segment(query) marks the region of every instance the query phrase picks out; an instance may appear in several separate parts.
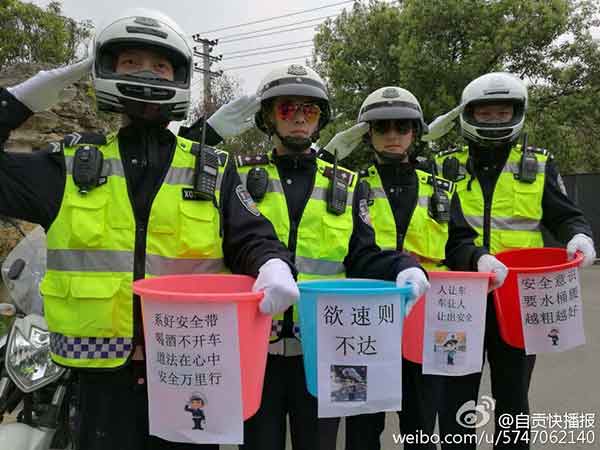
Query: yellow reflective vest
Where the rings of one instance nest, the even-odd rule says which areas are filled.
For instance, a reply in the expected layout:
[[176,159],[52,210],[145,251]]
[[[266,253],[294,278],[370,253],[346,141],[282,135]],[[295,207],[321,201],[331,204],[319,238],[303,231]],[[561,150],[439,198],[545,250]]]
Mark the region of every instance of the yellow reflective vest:
[[[73,179],[73,161],[76,150],[87,144],[80,144],[64,148],[66,167],[66,182],[60,210],[47,233],[48,254],[46,275],[41,285],[46,317],[51,335],[51,355],[53,360],[61,365],[82,368],[114,368],[123,365],[128,359],[133,349],[134,317],[132,285],[136,236],[136,224],[120,155],[117,135],[109,135],[105,145],[95,147],[103,153],[102,184],[85,194],[80,193]],[[183,190],[193,187],[194,168],[196,157],[191,153],[193,142],[178,137],[173,158],[162,184],[153,202],[146,230],[137,229],[138,239],[145,237],[145,276],[155,276],[182,273],[224,272],[219,210],[214,206],[219,203],[221,185],[227,155],[223,152],[217,178],[216,201],[184,200]]]
[[[338,177],[343,177],[348,183],[348,192],[345,212],[341,215],[336,215],[327,211],[327,198],[331,180],[332,165],[317,158],[317,168],[314,185],[302,216],[297,232],[295,260],[299,281],[330,278],[332,279],[345,277],[345,268],[343,262],[348,250],[351,235],[353,230],[352,204],[357,175],[345,169],[338,168]],[[269,178],[267,191],[262,200],[256,203],[260,212],[271,221],[278,237],[286,246],[289,242],[290,224],[287,203],[281,180],[276,166],[266,154],[255,157],[247,157],[239,156],[235,158],[242,181],[246,185],[248,172],[254,168],[265,168]],[[279,339],[283,324],[283,313],[273,317],[271,341]],[[296,306],[293,307],[294,334],[299,337],[298,315]]]
[[[548,153],[543,150],[534,149],[538,162],[537,176],[533,183],[522,182],[517,179],[522,152],[519,144],[512,148],[496,183],[492,199],[490,219],[490,237],[489,250],[491,254],[496,254],[504,250],[522,248],[543,247],[544,243],[540,229],[540,223],[542,216],[542,200],[545,182],[545,165],[548,159]],[[464,178],[456,182],[456,189],[460,199],[463,212],[466,220],[472,228],[476,230],[478,234],[475,244],[479,246],[484,246],[484,222],[485,218],[483,193],[479,181],[475,178],[471,180],[470,175],[466,170],[468,156],[468,147],[460,149],[441,153],[436,159],[440,171],[444,160],[449,157],[456,157],[461,165],[461,172],[465,174]]]
[[[429,213],[429,202],[434,191],[432,178],[430,174],[416,169],[418,181],[418,198],[416,206],[412,214],[403,244],[403,250],[413,254],[419,261],[422,266],[428,270],[448,270],[442,263],[445,257],[445,247],[448,236],[448,223],[436,221]],[[372,204],[369,208],[369,212],[376,236],[376,243],[383,250],[397,250],[397,230],[393,212],[380,176],[374,165],[367,170],[365,176],[361,179],[367,181],[370,187],[369,199]],[[440,188],[446,190],[450,198],[452,194],[452,183],[438,177],[438,184]]]

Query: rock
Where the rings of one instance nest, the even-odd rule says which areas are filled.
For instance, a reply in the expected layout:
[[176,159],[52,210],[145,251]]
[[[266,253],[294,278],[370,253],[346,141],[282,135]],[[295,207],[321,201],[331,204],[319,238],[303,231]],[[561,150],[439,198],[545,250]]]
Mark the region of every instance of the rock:
[[[99,132],[106,133],[118,129],[120,122],[120,117],[112,114],[97,114],[93,91],[90,80],[83,80],[67,88],[61,92],[59,103],[49,111],[38,113],[34,115],[18,129],[13,131],[5,146],[6,151],[20,151],[25,152],[45,147],[49,142],[61,140],[64,135],[73,132]],[[0,72],[0,86],[12,86],[32,76],[41,70],[52,68],[47,66],[26,64],[17,64]],[[14,226],[0,220],[0,262],[20,240],[21,235]],[[20,221],[15,221],[25,231],[31,230],[35,225]]]
[[[63,90],[60,95],[60,102],[49,111],[38,113],[34,115],[17,130],[13,131],[5,146],[7,151],[24,151],[44,147],[50,142],[62,139],[64,135],[73,132],[97,132],[106,133],[118,129],[120,122],[120,117],[112,114],[97,114],[91,80],[84,79]],[[0,86],[9,86],[14,85],[32,76],[41,70],[46,70],[52,68],[44,65],[17,64],[0,72]]]

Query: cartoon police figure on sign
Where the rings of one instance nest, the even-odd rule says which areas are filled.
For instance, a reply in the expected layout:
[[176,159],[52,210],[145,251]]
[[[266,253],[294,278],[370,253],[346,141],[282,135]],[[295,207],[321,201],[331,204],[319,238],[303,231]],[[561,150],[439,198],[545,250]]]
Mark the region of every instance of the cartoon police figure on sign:
[[193,430],[205,430],[202,426],[202,422],[207,420],[206,419],[203,409],[206,405],[206,401],[202,394],[196,392],[191,395],[188,405],[187,403],[184,410],[192,413],[192,418],[194,423]]
[[548,336],[552,341],[552,345],[554,346],[558,346],[560,335],[559,337],[559,333],[558,329],[554,328],[549,332]]
[[446,341],[443,345],[444,349],[447,353],[447,365],[454,365],[454,359],[457,351],[457,347],[458,341],[454,334],[449,334]]

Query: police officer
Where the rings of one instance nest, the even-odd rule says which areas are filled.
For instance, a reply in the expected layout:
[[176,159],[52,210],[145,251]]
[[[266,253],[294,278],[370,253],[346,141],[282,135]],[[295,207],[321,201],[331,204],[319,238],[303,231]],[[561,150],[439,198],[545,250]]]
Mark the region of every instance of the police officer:
[[[485,246],[492,255],[507,249],[544,247],[540,226],[546,227],[558,240],[567,244],[567,251],[571,259],[577,250],[584,254],[584,266],[594,263],[595,255],[591,229],[580,210],[567,198],[551,154],[543,149],[520,144],[528,103],[527,89],[522,81],[509,73],[489,73],[474,80],[464,89],[459,110],[461,131],[468,145],[462,148],[441,153],[437,158],[439,170],[445,177],[455,181],[466,220],[477,233],[476,244]],[[487,311],[485,345],[491,373],[492,393],[495,400],[496,433],[499,429],[497,419],[504,414],[529,414],[528,390],[535,361],[535,355],[527,356],[523,350],[510,347],[500,338],[494,305],[489,298]],[[481,374],[470,375],[471,383],[465,383],[464,388],[446,392],[446,417],[440,417],[440,428],[446,422],[449,428],[455,421],[456,410],[467,400],[476,400]],[[525,440],[506,445],[502,441],[494,448],[509,448],[528,449],[529,445]],[[509,432],[516,433],[513,425]]]
[[[300,280],[348,277],[392,279],[402,286],[406,281],[413,284],[415,297],[428,288],[426,277],[414,258],[405,253],[379,251],[368,214],[366,185],[357,182],[357,174],[319,159],[311,146],[330,119],[330,106],[324,82],[311,68],[302,65],[292,64],[273,69],[261,82],[256,96],[241,98],[223,107],[207,120],[213,130],[229,134],[247,127],[247,115],[259,107],[254,119],[257,127],[270,136],[275,148],[272,153],[236,158],[241,176],[262,213],[271,220],[279,237],[294,254]],[[292,445],[295,450],[335,449],[338,419],[322,419],[317,422],[317,401],[306,389],[297,313],[295,306],[274,319],[261,406],[257,414],[246,422],[244,449],[281,450],[285,449],[286,415],[290,418]]]
[[43,72],[18,85],[0,91],[0,137],[3,144],[9,134],[35,112],[45,111],[57,101],[60,90],[93,71],[93,83],[99,110],[124,114],[126,125],[113,135],[73,133],[45,150],[29,154],[0,153],[0,213],[41,224],[47,232],[48,252],[47,272],[41,286],[51,338],[51,356],[57,363],[77,370],[80,382],[80,424],[78,448],[135,450],[200,448],[194,445],[174,444],[149,435],[144,356],[139,297],[132,295],[131,281],[146,277],[178,273],[220,272],[226,269],[259,277],[254,288],[266,290],[259,309],[269,315],[285,309],[298,298],[289,251],[279,242],[270,223],[253,207],[228,155],[175,136],[165,127],[169,121],[184,119],[188,108],[192,70],[192,51],[181,28],[167,16],[153,10],[135,10],[119,16],[97,33],[93,59],[65,68]]
[[[453,183],[416,168],[415,146],[427,128],[419,102],[411,92],[399,87],[390,86],[378,89],[367,97],[360,108],[357,125],[335,136],[325,149],[330,153],[336,150],[345,157],[364,139],[374,156],[374,164],[360,173],[370,188],[370,211],[378,246],[388,250],[403,250],[414,254],[427,270],[446,270],[450,268],[460,270],[494,271],[498,275],[493,288],[501,285],[507,273],[505,266],[473,243],[477,233],[464,221],[458,197],[454,196]],[[400,417],[400,427],[403,434],[414,434],[420,431],[430,436],[434,431],[436,411],[440,404],[443,389],[447,388],[447,377],[423,375],[421,365],[403,358],[403,402]],[[380,449],[379,439],[385,423],[385,413],[355,416],[346,418],[346,449]],[[404,448],[436,448],[431,444],[416,444],[407,441]],[[445,261],[445,249],[450,249],[455,258],[450,261]],[[489,261],[488,266],[482,267],[481,261]]]

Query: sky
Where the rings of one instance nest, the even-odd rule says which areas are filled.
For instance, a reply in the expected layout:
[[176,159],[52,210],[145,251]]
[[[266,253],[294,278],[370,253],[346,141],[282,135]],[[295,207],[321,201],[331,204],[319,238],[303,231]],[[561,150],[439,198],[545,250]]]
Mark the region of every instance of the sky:
[[[173,0],[169,1],[151,0],[76,0],[62,0],[63,14],[78,20],[89,19],[97,26],[108,18],[128,9],[141,7],[157,9],[172,17],[189,36],[198,33],[209,39],[222,38],[236,34],[300,22],[305,22],[295,26],[308,28],[293,31],[279,30],[267,30],[263,33],[275,33],[267,36],[220,44],[214,48],[212,55],[223,55],[223,61],[218,65],[214,65],[212,69],[235,67],[293,57],[301,57],[312,53],[311,43],[306,41],[311,40],[315,32],[314,25],[325,19],[309,21],[341,12],[343,8],[353,6],[351,2],[289,17],[212,33],[202,33],[205,31],[254,21],[290,13],[341,3],[342,0],[255,0]],[[264,75],[277,64],[228,71],[227,73],[238,78],[245,93],[254,92]],[[264,47],[298,42],[287,47],[304,46],[300,48],[261,55],[242,57],[242,51],[250,51]],[[201,73],[196,73],[194,84],[196,96],[202,88]],[[45,7],[51,0],[34,0],[30,2]],[[287,63],[302,63],[304,58],[284,62]],[[284,47],[256,51],[280,50]],[[234,36],[230,39],[234,39],[245,36]]]

